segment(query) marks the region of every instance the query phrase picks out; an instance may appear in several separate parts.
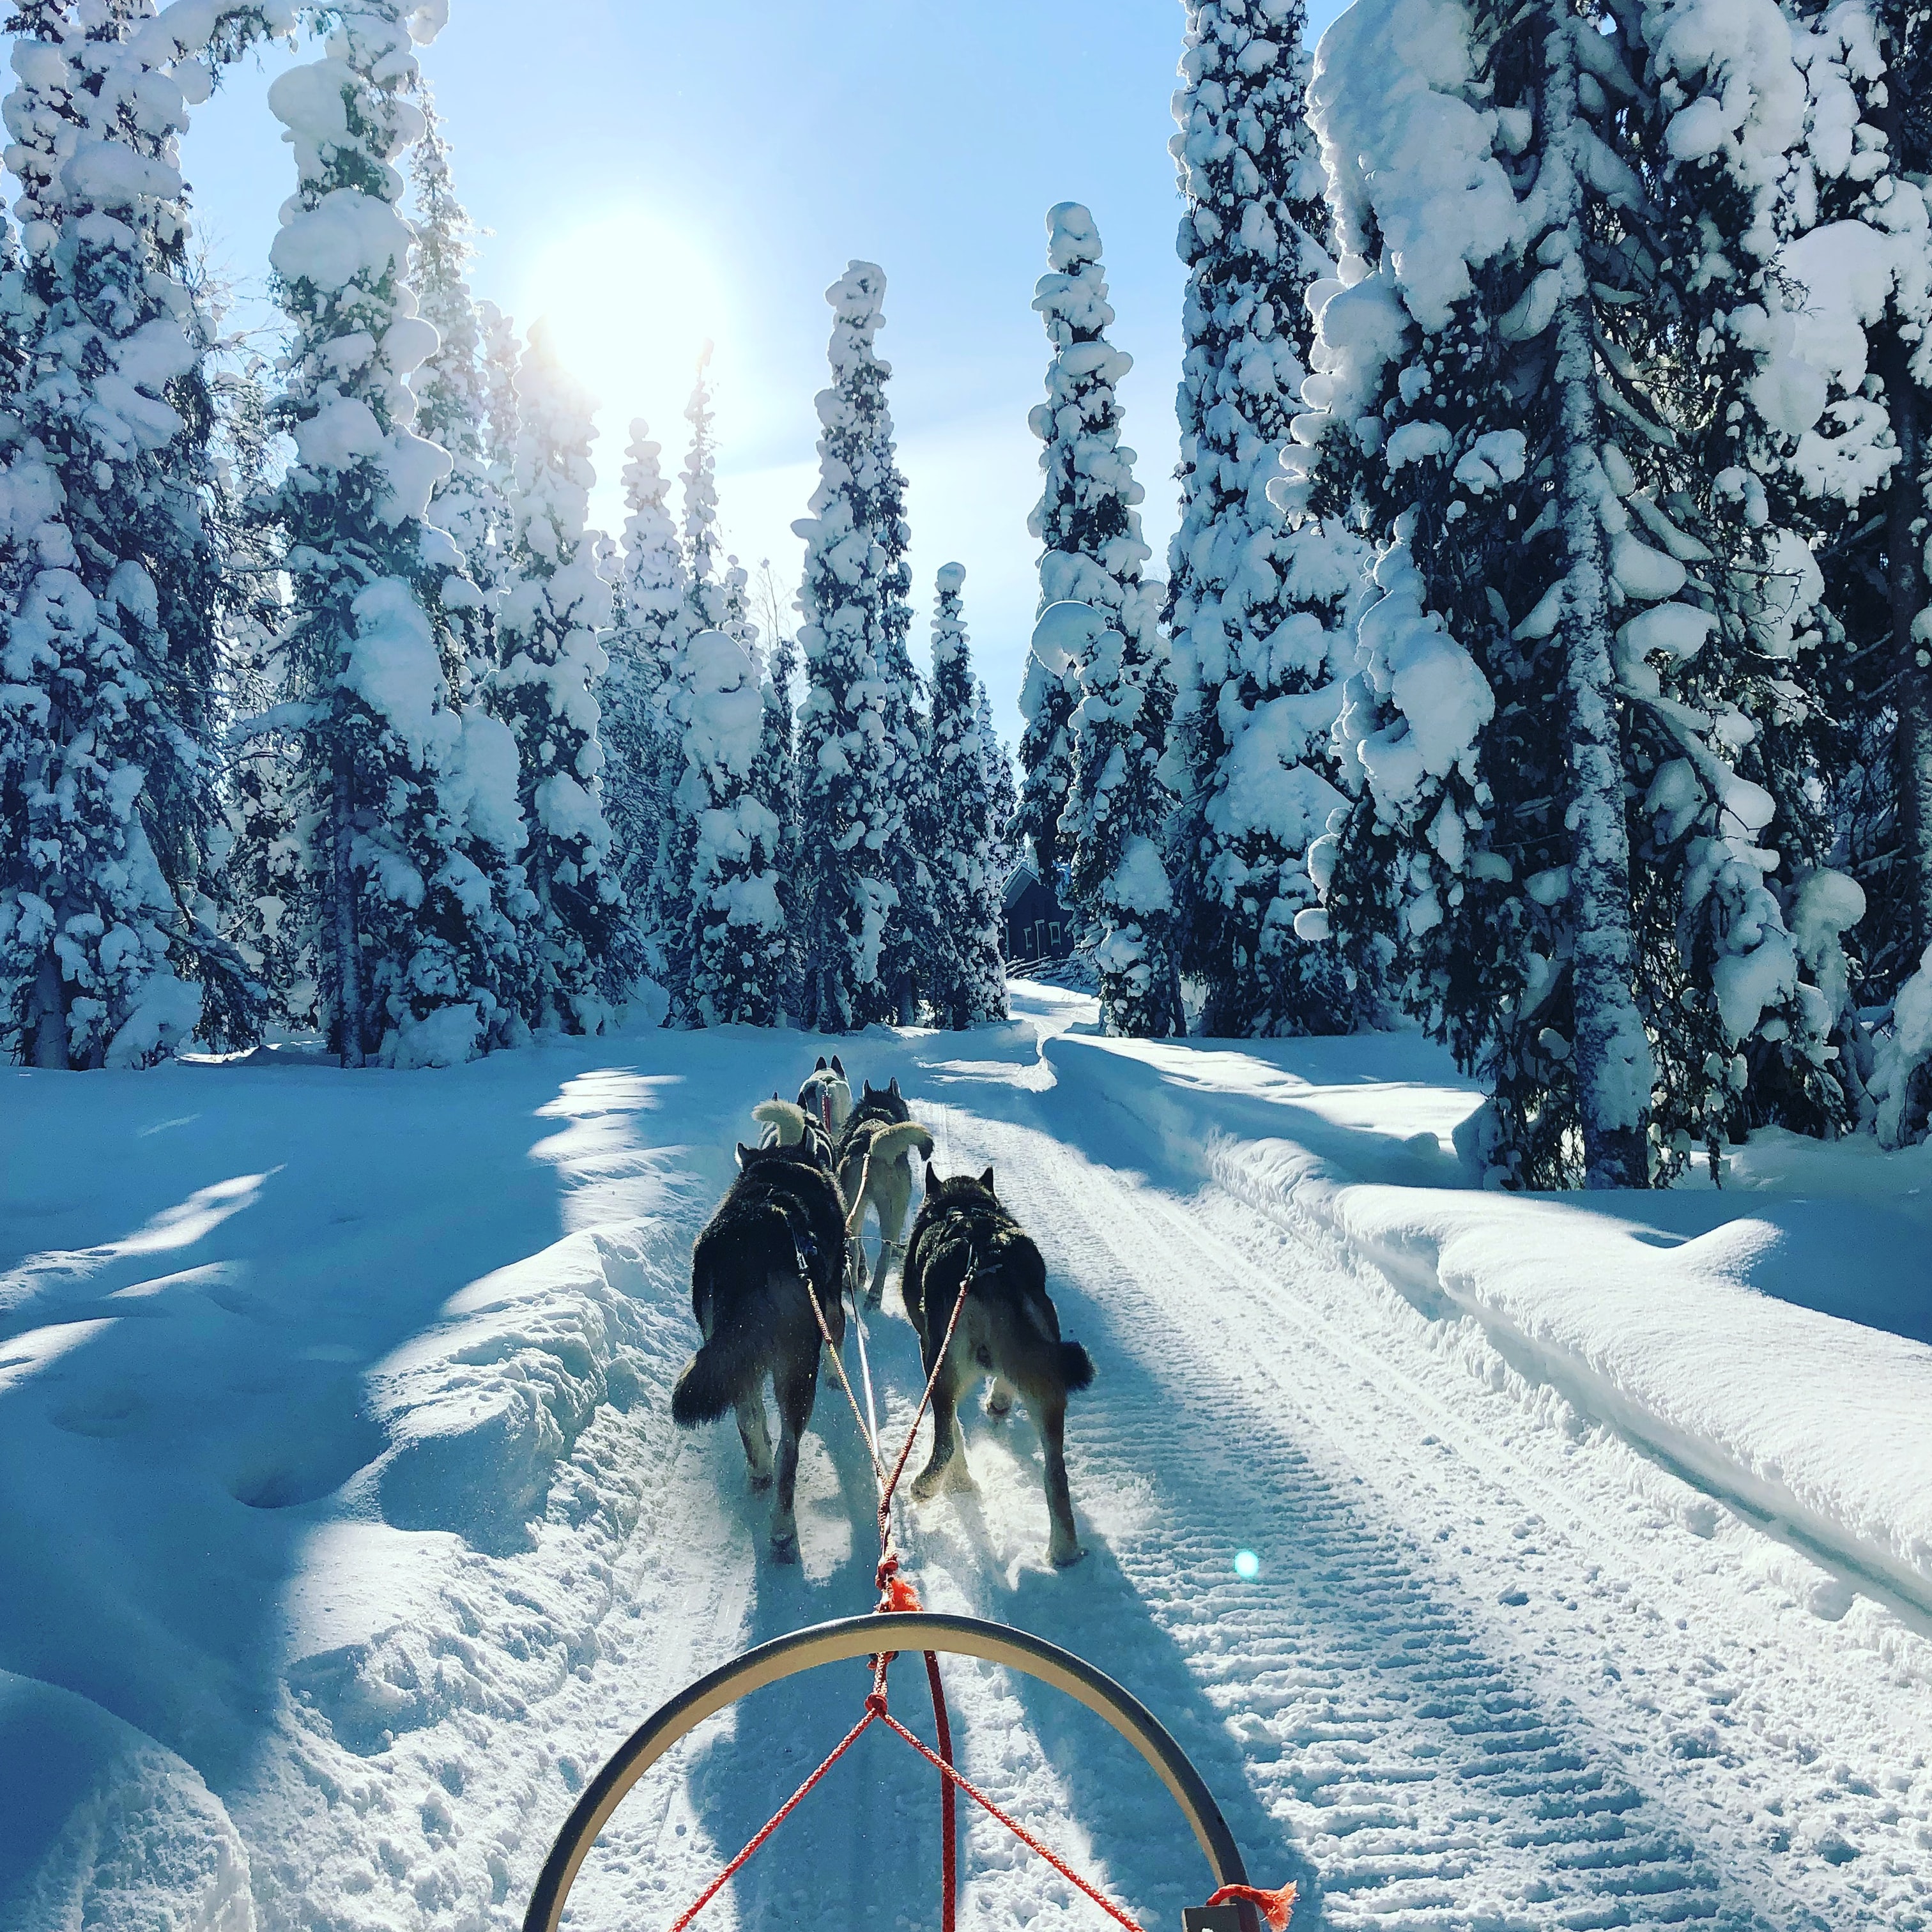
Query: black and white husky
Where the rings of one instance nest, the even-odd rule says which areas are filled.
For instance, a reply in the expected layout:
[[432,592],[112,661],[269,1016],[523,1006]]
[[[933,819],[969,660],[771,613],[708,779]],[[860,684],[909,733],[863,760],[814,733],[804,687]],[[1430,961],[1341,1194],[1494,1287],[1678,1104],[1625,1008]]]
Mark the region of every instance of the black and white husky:
[[890,1258],[899,1250],[913,1193],[912,1154],[929,1160],[934,1144],[929,1130],[913,1118],[895,1076],[884,1090],[867,1084],[834,1148],[834,1171],[848,1208],[847,1226],[854,1244],[854,1265],[862,1270],[862,1231],[868,1209],[877,1216],[881,1244],[866,1298],[868,1306],[877,1307],[882,1298]]
[[946,1488],[973,1486],[957,1418],[958,1397],[977,1374],[993,1377],[987,1412],[998,1418],[1009,1414],[1016,1393],[1034,1418],[1042,1444],[1046,1493],[1052,1525],[1048,1555],[1056,1564],[1070,1564],[1080,1558],[1064,1457],[1064,1420],[1069,1395],[1090,1386],[1094,1372],[1090,1358],[1078,1342],[1062,1339],[1056,1308],[1046,1290],[1044,1261],[1036,1246],[994,1195],[993,1172],[940,1179],[928,1162],[923,1202],[908,1244],[902,1287],[907,1312],[920,1336],[925,1370],[930,1377],[964,1284],[970,1287],[932,1394],[934,1436],[931,1458],[912,1486],[916,1498],[928,1499]]
[[[782,1561],[796,1558],[795,1486],[800,1437],[814,1406],[823,1337],[805,1283],[810,1280],[835,1345],[843,1341],[845,1312],[840,1297],[848,1257],[842,1203],[832,1175],[800,1146],[755,1149],[738,1146],[739,1174],[694,1246],[692,1304],[704,1342],[680,1375],[672,1396],[672,1417],[681,1426],[695,1426],[735,1409],[754,1490],[778,1483],[770,1532],[772,1553]],[[763,1394],[767,1376],[773,1384],[782,1427],[775,1465]]]
[[830,1138],[836,1141],[847,1124],[854,1109],[851,1091],[841,1059],[836,1054],[828,1064],[825,1056],[819,1055],[814,1070],[802,1084],[797,1096],[797,1106],[820,1122]]

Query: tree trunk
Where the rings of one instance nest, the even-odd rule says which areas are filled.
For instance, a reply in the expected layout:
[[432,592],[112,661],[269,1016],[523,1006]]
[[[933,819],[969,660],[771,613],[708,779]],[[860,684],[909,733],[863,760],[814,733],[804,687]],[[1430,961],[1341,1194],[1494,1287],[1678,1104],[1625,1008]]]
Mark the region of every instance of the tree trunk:
[[1885,386],[1900,456],[1888,494],[1886,538],[1888,602],[1896,669],[1895,701],[1898,721],[1894,747],[1898,831],[1906,870],[1906,900],[1910,920],[1910,950],[1900,968],[1909,974],[1932,942],[1932,670],[1919,662],[1928,646],[1913,639],[1912,625],[1932,602],[1922,558],[1928,505],[1925,397],[1911,378],[1908,350],[1893,323],[1875,334],[1874,362]]
[[1624,760],[1610,638],[1606,545],[1598,503],[1598,408],[1588,279],[1580,247],[1582,200],[1576,166],[1577,82],[1575,51],[1561,14],[1547,40],[1545,95],[1547,148],[1540,184],[1547,187],[1553,243],[1567,280],[1556,320],[1559,413],[1558,501],[1568,561],[1562,624],[1564,700],[1570,738],[1569,813],[1574,836],[1571,904],[1575,921],[1573,976],[1576,1057],[1586,1186],[1594,1189],[1648,1186],[1647,1126],[1652,1070],[1649,1048],[1633,992],[1636,952],[1632,930],[1630,848],[1624,794]]
[[360,971],[357,888],[352,856],[354,823],[352,761],[346,749],[338,749],[332,774],[331,819],[331,886],[337,981],[335,1024],[338,1048],[344,1067],[362,1067],[365,1058]]
[[50,944],[43,955],[34,980],[32,998],[32,1062],[35,1067],[44,1070],[66,1070],[70,1065],[64,982],[58,957]]

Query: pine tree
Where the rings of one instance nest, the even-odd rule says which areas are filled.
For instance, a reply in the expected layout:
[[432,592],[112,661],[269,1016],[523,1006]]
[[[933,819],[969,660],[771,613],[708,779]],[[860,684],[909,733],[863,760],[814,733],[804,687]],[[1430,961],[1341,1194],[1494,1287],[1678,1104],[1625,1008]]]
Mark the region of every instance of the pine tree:
[[1011,754],[994,727],[991,700],[983,680],[977,682],[976,715],[988,792],[989,860],[997,889],[1002,893],[1018,860],[1015,826],[1019,808]]
[[712,628],[692,636],[680,653],[672,706],[682,730],[682,771],[675,795],[675,808],[689,831],[683,843],[692,866],[686,892],[688,926],[683,950],[689,962],[675,1018],[686,1026],[778,1024],[788,959],[783,881],[777,868],[783,824],[760,794],[772,783],[764,680],[752,653],[726,632]]
[[1830,700],[1850,740],[1827,748],[1849,880],[1840,888],[1847,911],[1859,909],[1858,992],[1835,986],[1833,1005],[1896,1006],[1896,1018],[1872,1067],[1862,1027],[1850,1018],[1838,1034],[1847,1083],[1872,1076],[1863,1108],[1888,1145],[1922,1137],[1932,1100],[1932,1042],[1916,1019],[1932,995],[1932,575],[1924,547],[1932,508],[1932,230],[1924,182],[1932,170],[1932,16],[1920,0],[1880,0],[1868,8],[1801,8],[1797,57],[1808,86],[1808,140],[1784,184],[1791,236],[1778,258],[1785,283],[1773,312],[1816,383],[1786,386],[1794,411],[1781,446],[1786,466],[1825,527],[1820,550],[1828,626],[1838,632]]
[[1000,896],[1005,876],[995,868],[991,822],[992,806],[976,687],[962,612],[964,568],[956,563],[943,566],[938,572],[932,638],[933,670],[930,754],[936,825],[930,856],[934,941],[928,995],[939,1023],[958,1029],[1008,1016],[1000,942]]
[[670,715],[670,681],[685,632],[688,580],[660,465],[661,449],[641,418],[633,421],[623,477],[627,511],[622,560],[614,586],[612,627],[605,643],[609,667],[598,689],[605,753],[605,809],[614,836],[614,863],[644,944],[647,970],[663,983],[665,922],[674,906],[682,919],[682,882],[668,890],[658,871],[670,825],[671,796],[682,770],[681,738]]
[[189,92],[206,98],[207,65],[292,22],[287,8],[266,4],[212,7],[176,20],[146,20],[131,3],[92,8],[78,24],[67,7],[35,2],[14,11],[15,88],[5,104],[25,259],[5,265],[5,308],[21,335],[10,365],[0,572],[0,1044],[42,1067],[145,1065],[197,1030],[230,1039],[252,1028],[260,990],[213,928],[212,847],[220,837],[212,753],[224,592],[212,509],[212,405],[204,363],[213,331],[192,284],[185,191],[176,164]]
[[[1802,880],[1820,854],[1802,776],[1816,710],[1816,568],[1762,484],[1778,358],[1763,303],[1776,238],[1770,198],[1802,120],[1802,89],[1771,0],[1742,0],[1737,56],[1671,30],[1666,3],[1591,18],[1553,4],[1474,10],[1466,41],[1419,41],[1400,0],[1369,0],[1330,31],[1310,92],[1343,254],[1336,280],[1313,292],[1319,329],[1297,437],[1318,448],[1315,507],[1364,515],[1382,546],[1340,730],[1357,802],[1310,860],[1336,940],[1352,958],[1394,968],[1402,1000],[1491,1085],[1489,1165],[1514,1185],[1643,1185],[1748,1124],[1753,1091],[1826,1117],[1840,1108],[1814,974],[1832,947],[1795,941],[1770,874]],[[1803,908],[1828,926],[1828,887]]]
[[[1173,800],[1158,772],[1174,700],[1168,652],[1159,626],[1159,589],[1142,578],[1150,552],[1141,535],[1133,452],[1121,444],[1118,386],[1132,364],[1105,338],[1112,321],[1096,227],[1084,206],[1063,202],[1048,213],[1049,273],[1038,283],[1035,299],[1055,353],[1047,378],[1048,400],[1032,414],[1046,486],[1028,526],[1045,546],[1040,562],[1042,623],[1036,630],[1022,707],[1028,714],[1022,818],[1046,878],[1064,856],[1073,902],[1090,926],[1106,1022],[1120,1032],[1157,1036],[1185,1030],[1178,984],[1173,898],[1160,845]],[[1072,607],[1049,623],[1056,605]]]
[[[1106,613],[1136,610],[1132,621],[1144,632],[1149,620],[1139,613],[1142,570],[1152,554],[1142,537],[1138,507],[1144,494],[1132,477],[1133,451],[1120,446],[1117,386],[1132,367],[1131,358],[1107,343],[1105,332],[1114,320],[1101,262],[1100,239],[1089,212],[1076,203],[1061,203],[1048,212],[1049,272],[1037,283],[1033,306],[1042,316],[1053,355],[1046,380],[1048,399],[1032,410],[1028,424],[1042,446],[1040,461],[1046,482],[1028,528],[1044,547],[1039,563],[1041,614],[1057,601],[1081,601]],[[1022,829],[1033,844],[1042,878],[1052,880],[1063,853],[1059,827],[1072,782],[1072,714],[1080,700],[1078,664],[1044,664],[1030,658],[1022,692]]]
[[[464,556],[467,576],[478,586],[491,582],[490,537],[505,519],[502,494],[491,472],[488,440],[490,402],[484,367],[482,325],[466,277],[474,227],[455,192],[448,143],[430,91],[424,86],[418,94],[425,130],[410,153],[414,238],[410,272],[421,316],[437,331],[438,347],[412,377],[418,432],[448,452],[452,467],[433,492],[429,520],[448,531]],[[486,626],[472,625],[474,664],[466,666],[466,674],[480,674],[492,654]]]
[[1202,1031],[1234,1036],[1344,1032],[1366,1016],[1372,994],[1330,947],[1297,938],[1294,921],[1316,899],[1306,854],[1344,802],[1329,741],[1353,651],[1366,559],[1344,532],[1306,519],[1292,531],[1266,491],[1278,470],[1312,330],[1304,296],[1334,267],[1314,237],[1327,220],[1315,143],[1300,111],[1308,77],[1301,0],[1192,0],[1172,143],[1186,203],[1178,245],[1190,272],[1184,318],[1187,347],[1180,391],[1181,520],[1170,549],[1169,611],[1177,688],[1172,782],[1182,800],[1172,833],[1184,967],[1204,983]]
[[519,433],[510,488],[502,595],[496,625],[500,662],[490,675],[487,695],[493,711],[510,725],[518,744],[520,800],[532,830],[526,868],[539,909],[542,939],[529,1012],[533,1024],[592,1034],[608,1026],[638,967],[627,940],[628,914],[611,854],[614,839],[603,810],[599,711],[593,688],[608,663],[596,634],[610,616],[609,591],[599,577],[586,527],[593,434],[589,400],[559,362],[542,324],[532,331],[518,370]]
[[716,452],[709,370],[713,346],[707,341],[700,350],[692,392],[684,413],[692,430],[686,460],[680,477],[683,505],[682,538],[690,620],[697,630],[727,628],[728,589],[720,560],[722,542],[718,528],[718,499],[716,484]]
[[807,517],[793,525],[806,545],[800,637],[808,686],[797,718],[800,846],[798,888],[804,973],[800,1022],[823,1032],[844,1032],[890,1012],[879,970],[881,944],[897,902],[888,854],[904,836],[904,804],[892,788],[884,676],[890,596],[884,530],[900,516],[897,478],[879,467],[885,370],[872,346],[882,320],[883,271],[856,261],[826,293],[835,316],[828,355],[834,386],[818,394],[820,478]]

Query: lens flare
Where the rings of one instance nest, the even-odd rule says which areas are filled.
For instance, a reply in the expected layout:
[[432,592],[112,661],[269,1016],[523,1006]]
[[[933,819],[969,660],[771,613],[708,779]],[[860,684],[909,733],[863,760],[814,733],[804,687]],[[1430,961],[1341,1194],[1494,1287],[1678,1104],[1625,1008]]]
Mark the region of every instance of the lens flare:
[[1258,1576],[1261,1568],[1260,1560],[1257,1554],[1251,1550],[1244,1549],[1237,1552],[1234,1558],[1233,1567],[1237,1576],[1245,1580],[1252,1580]]

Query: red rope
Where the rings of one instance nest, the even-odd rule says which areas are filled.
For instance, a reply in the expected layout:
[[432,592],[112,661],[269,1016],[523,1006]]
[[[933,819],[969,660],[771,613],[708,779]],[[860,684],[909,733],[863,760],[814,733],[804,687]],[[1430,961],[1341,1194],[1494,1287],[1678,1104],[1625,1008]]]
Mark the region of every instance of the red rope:
[[883,1696],[875,1693],[878,1702],[868,1696],[864,1715],[829,1755],[766,1824],[719,1874],[695,1902],[674,1924],[670,1932],[685,1932],[700,1911],[775,1832],[778,1827],[874,1720],[885,1715]]
[[1286,1932],[1298,1888],[1292,1882],[1273,1892],[1244,1885],[1222,1886],[1206,1903],[1210,1906],[1227,1904],[1246,1903],[1258,1907],[1274,1932]]
[[952,1765],[944,1761],[889,1713],[882,1700],[875,1706],[868,1700],[868,1714],[874,1715],[940,1770],[950,1786],[956,1784],[1011,1833],[1130,1932],[1144,1932],[1136,1922],[1114,1905],[1057,1855],[982,1792]]
[[[956,1802],[954,1786],[950,1778],[942,1778],[942,1932],[954,1932],[958,1887]],[[934,1714],[939,1755],[946,1768],[952,1767],[953,1754],[949,1715],[935,1652],[927,1652],[925,1657]]]

